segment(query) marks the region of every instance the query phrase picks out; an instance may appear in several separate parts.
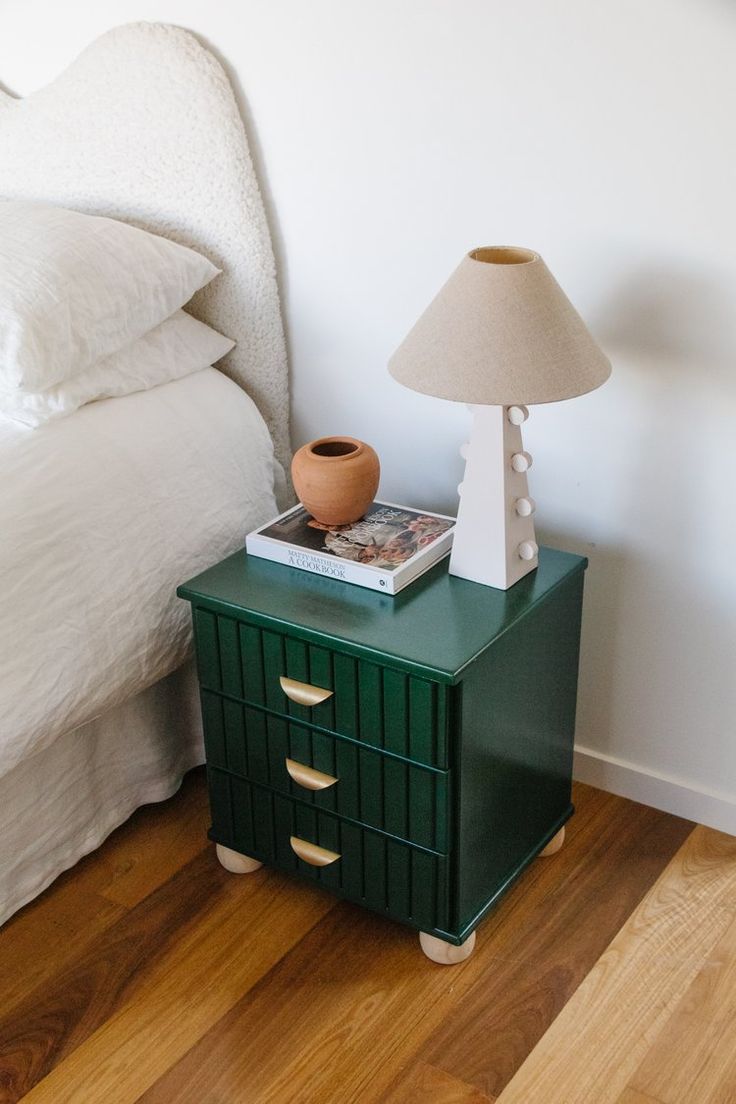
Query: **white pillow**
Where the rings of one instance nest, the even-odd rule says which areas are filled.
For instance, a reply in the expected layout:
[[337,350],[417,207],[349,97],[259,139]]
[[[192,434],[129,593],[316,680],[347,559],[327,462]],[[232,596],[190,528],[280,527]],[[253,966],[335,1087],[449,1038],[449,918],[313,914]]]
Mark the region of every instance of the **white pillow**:
[[22,201],[0,201],[0,386],[43,390],[66,379],[125,346],[165,320],[220,271],[211,262],[193,250],[112,219],[87,215],[45,204]]
[[30,392],[15,388],[0,391],[0,412],[17,421],[36,428],[52,419],[69,415],[85,404],[98,399],[117,397],[154,387],[210,366],[233,348],[234,342],[180,310],[141,338],[82,372],[47,390]]

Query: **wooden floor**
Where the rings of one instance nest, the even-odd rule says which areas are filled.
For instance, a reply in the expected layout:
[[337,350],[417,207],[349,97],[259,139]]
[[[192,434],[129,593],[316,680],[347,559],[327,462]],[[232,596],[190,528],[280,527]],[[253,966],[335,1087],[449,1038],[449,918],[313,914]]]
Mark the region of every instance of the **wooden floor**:
[[205,836],[208,820],[203,773],[195,771],[175,799],[145,809],[0,930],[0,1104],[23,1100],[53,1104],[292,1104],[482,1104],[499,1099],[504,1104],[657,1104],[736,1102],[736,1029],[736,840],[591,788],[578,786],[566,845],[556,857],[536,861],[479,930],[477,950],[467,963],[440,967],[421,956],[415,933],[268,869],[241,878],[222,871]]
[[519,1104],[539,1100],[549,1104],[655,1104],[734,1104],[736,1100],[736,839],[698,826],[583,982],[500,1098],[501,1104]]

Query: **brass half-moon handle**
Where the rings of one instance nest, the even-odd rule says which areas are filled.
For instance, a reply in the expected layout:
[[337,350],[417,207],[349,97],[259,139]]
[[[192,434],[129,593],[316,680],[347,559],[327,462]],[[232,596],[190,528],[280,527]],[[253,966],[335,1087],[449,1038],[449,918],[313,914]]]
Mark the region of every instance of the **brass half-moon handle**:
[[283,692],[293,701],[304,706],[312,707],[326,700],[333,695],[333,691],[294,680],[282,675],[279,680]]
[[316,791],[326,789],[337,783],[338,779],[286,757],[285,762],[287,772],[295,783],[309,790]]
[[341,855],[307,841],[301,839],[297,837],[290,836],[290,845],[297,856],[310,865],[318,867],[323,867],[331,864],[340,859]]

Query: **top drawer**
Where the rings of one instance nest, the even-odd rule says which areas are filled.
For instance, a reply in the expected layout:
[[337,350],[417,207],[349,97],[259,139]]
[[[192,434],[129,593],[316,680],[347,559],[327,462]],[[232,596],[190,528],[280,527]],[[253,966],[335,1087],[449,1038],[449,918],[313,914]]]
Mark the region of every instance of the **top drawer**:
[[[271,710],[393,752],[420,763],[447,768],[449,687],[330,649],[302,642],[283,634],[194,607],[194,621],[199,677],[203,687]],[[281,677],[331,692],[329,697],[313,705],[306,705],[290,699],[282,688]]]

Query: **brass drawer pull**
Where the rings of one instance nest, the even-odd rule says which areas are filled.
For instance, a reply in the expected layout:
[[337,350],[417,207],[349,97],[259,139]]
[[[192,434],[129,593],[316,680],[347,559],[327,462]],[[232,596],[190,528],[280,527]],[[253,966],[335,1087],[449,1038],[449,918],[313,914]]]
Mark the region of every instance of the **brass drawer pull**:
[[297,837],[290,836],[290,845],[297,856],[310,865],[318,867],[323,867],[331,864],[341,858],[340,854],[334,852]]
[[289,758],[285,758],[286,770],[294,782],[308,790],[317,791],[329,788],[337,783],[338,779],[325,773],[316,770]]
[[312,707],[326,700],[333,695],[333,691],[294,680],[282,675],[279,680],[283,692],[293,701],[303,706]]

